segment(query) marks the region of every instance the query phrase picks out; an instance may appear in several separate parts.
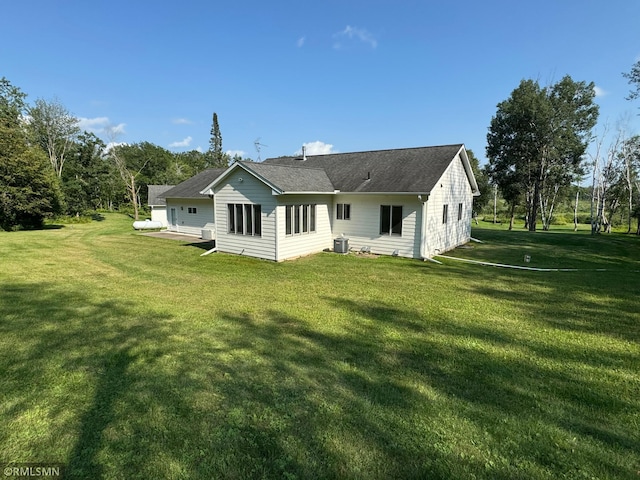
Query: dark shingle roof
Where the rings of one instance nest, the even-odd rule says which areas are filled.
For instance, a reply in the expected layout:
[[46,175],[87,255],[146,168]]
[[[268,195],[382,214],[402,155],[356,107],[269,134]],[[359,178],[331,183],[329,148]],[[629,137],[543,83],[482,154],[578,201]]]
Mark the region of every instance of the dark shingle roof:
[[239,162],[246,168],[276,187],[283,192],[322,192],[333,193],[335,189],[324,170],[320,168],[312,168],[305,165],[301,166],[295,165],[294,166],[247,162]]
[[165,192],[174,187],[174,185],[148,185],[148,205],[153,206],[166,206],[165,198],[160,196]]
[[209,185],[227,169],[208,169],[201,172],[163,193],[161,197],[168,198],[206,198],[207,196],[200,193],[203,189]]
[[334,188],[343,192],[429,193],[443,174],[463,144],[350,153],[307,156],[305,161],[300,157],[283,157],[267,159],[261,165],[299,167],[324,170]]

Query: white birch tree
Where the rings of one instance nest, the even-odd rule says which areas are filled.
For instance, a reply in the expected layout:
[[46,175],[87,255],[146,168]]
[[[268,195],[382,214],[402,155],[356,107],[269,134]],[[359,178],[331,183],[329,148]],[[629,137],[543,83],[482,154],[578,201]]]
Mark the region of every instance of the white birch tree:
[[28,110],[29,124],[35,141],[47,154],[52,167],[57,176],[61,177],[67,153],[80,131],[77,119],[56,99],[49,101],[37,99],[34,106]]

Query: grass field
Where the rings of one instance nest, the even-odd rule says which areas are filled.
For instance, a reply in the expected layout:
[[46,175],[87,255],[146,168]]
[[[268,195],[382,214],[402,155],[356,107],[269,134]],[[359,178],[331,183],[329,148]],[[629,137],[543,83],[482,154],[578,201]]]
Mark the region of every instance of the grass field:
[[444,260],[442,265],[389,257],[369,258],[325,253],[279,264],[220,253],[200,258],[201,248],[184,243],[143,236],[132,231],[129,218],[113,214],[98,222],[34,232],[0,233],[0,463],[51,462],[66,464],[67,478],[180,478],[517,479],[636,479],[640,477],[640,238],[616,234],[594,238],[583,232],[556,231],[532,234],[495,228],[474,228],[473,236],[486,242],[450,254],[471,259],[524,265],[524,254],[532,257],[529,266],[579,268],[578,272],[538,272],[511,270]]

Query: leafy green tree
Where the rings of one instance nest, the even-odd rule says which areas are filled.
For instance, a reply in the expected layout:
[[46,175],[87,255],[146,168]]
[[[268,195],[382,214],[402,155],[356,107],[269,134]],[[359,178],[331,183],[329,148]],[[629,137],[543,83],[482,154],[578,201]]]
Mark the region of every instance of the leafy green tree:
[[62,186],[65,197],[67,213],[71,215],[83,213],[88,210],[95,210],[99,208],[108,208],[116,198],[122,197],[124,193],[123,187],[112,193],[113,187],[112,177],[117,174],[110,162],[105,160],[104,153],[106,146],[102,140],[92,133],[85,132],[80,135],[70,148],[62,178]]
[[57,176],[61,177],[68,152],[76,137],[80,132],[77,119],[56,99],[48,102],[42,99],[37,99],[34,106],[28,109],[30,119],[29,126],[36,144],[40,146],[48,156],[52,167]]
[[3,77],[0,81],[0,229],[9,230],[19,228],[40,228],[47,216],[61,212],[62,198],[58,180],[49,166],[46,156],[38,149],[29,144],[24,124],[25,94]]
[[207,168],[208,163],[207,154],[196,150],[192,150],[190,151],[173,153],[174,157],[173,164],[171,168],[171,176],[173,180],[167,183],[172,184],[181,182],[202,171]]
[[480,196],[474,197],[473,204],[475,214],[483,212],[490,200],[490,192],[491,188],[489,184],[489,178],[485,169],[480,167],[479,160],[471,149],[467,149],[467,154],[470,164],[480,192]]
[[628,83],[633,86],[633,90],[631,90],[627,99],[632,100],[640,98],[640,60],[638,60],[632,67],[631,71],[627,73],[623,73],[623,76],[628,79]]
[[189,164],[189,160],[193,160],[198,166],[203,165],[202,156],[199,152],[188,152],[184,154],[174,154],[163,148],[148,142],[142,142],[130,145],[122,144],[110,150],[109,156],[113,159],[127,192],[126,196],[134,209],[134,214],[137,218],[138,210],[147,203],[148,184],[176,184],[190,177],[199,171]]
[[[624,189],[626,193],[626,200],[628,227],[627,233],[631,233],[632,227],[632,220],[634,217],[635,205],[637,202],[636,198],[640,192],[637,191],[640,189],[640,136],[636,135],[626,140],[623,144],[620,154],[624,168],[623,179]],[[640,224],[637,230],[640,231]]]
[[590,139],[591,131],[597,121],[598,107],[594,102],[594,83],[576,82],[566,75],[561,81],[549,87],[541,88],[537,81],[523,80],[507,100],[499,103],[496,115],[492,118],[487,139],[487,152],[492,180],[498,185],[505,199],[509,197],[513,200],[524,197],[526,205],[526,218],[528,229],[535,232],[538,215],[542,218],[544,229],[548,229],[551,223],[555,202],[562,190],[570,186],[573,179],[582,173],[582,160]]

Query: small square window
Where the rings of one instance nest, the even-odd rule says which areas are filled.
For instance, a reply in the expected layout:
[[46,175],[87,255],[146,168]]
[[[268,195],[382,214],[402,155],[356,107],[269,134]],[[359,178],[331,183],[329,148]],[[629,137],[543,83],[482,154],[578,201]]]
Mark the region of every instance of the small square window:
[[336,208],[336,219],[341,220],[350,220],[350,204],[337,203]]

